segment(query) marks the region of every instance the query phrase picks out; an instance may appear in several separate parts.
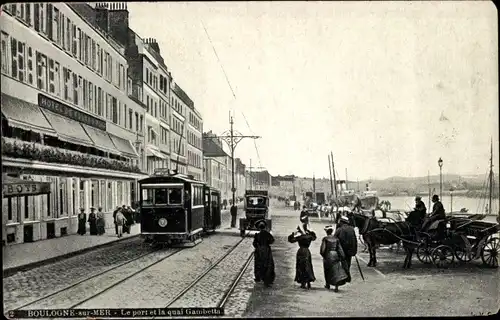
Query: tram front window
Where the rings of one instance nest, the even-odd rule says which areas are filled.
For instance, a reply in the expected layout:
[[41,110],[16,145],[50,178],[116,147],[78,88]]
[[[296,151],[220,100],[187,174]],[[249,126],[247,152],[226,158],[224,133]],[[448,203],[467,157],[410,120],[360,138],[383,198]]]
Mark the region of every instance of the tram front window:
[[178,204],[182,204],[182,189],[169,189],[169,204],[173,205]]
[[149,206],[179,205],[182,205],[182,188],[148,188],[142,190],[143,198],[142,205]]

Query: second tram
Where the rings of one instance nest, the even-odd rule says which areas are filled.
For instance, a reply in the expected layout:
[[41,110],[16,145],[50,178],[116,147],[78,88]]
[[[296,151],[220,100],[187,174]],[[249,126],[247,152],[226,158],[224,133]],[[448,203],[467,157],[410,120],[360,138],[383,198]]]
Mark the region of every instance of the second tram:
[[139,181],[141,222],[141,236],[148,242],[170,245],[194,245],[202,241],[202,233],[213,232],[221,226],[221,198],[220,191],[209,186],[203,182],[195,180],[193,176],[180,174],[166,170],[158,170],[151,176]]

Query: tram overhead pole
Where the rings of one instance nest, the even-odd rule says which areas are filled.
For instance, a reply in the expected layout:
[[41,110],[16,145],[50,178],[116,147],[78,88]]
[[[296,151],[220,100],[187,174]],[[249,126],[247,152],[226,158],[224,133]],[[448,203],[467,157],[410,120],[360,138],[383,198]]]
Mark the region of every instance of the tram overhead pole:
[[212,137],[204,137],[204,139],[221,139],[226,142],[230,150],[231,156],[231,166],[232,170],[231,174],[232,186],[231,190],[232,194],[232,202],[234,206],[235,202],[235,194],[236,190],[235,183],[234,157],[235,148],[238,144],[242,140],[246,138],[253,139],[257,139],[262,137],[259,136],[243,135],[237,131],[234,130],[234,121],[232,116],[230,116],[230,130],[226,131],[221,135]]

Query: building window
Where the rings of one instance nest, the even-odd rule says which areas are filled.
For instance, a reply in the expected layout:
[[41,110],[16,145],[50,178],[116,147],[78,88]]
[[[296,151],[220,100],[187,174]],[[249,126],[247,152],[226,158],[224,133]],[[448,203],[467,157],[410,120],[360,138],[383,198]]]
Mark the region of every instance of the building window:
[[91,66],[93,70],[96,70],[96,58],[97,60],[96,53],[96,43],[92,38],[91,42],[92,41],[91,60],[92,63]]
[[69,52],[71,52],[72,33],[70,32],[72,31],[71,22],[69,18],[67,18],[66,21],[65,41],[65,44],[64,49]]
[[95,113],[95,109],[94,100],[95,102],[94,93],[94,87],[92,83],[90,81],[89,84],[89,110],[93,113]]
[[11,69],[11,75],[15,78],[22,82],[24,82],[26,78],[25,57],[25,44],[11,37],[11,58],[12,62]]
[[108,211],[113,210],[113,197],[112,188],[112,184],[113,183],[109,182],[107,184],[107,202],[106,200],[107,209]]
[[132,130],[133,128],[133,113],[132,109],[129,109],[129,113],[128,111],[129,117],[129,129]]
[[36,31],[46,34],[46,27],[45,4],[41,3],[35,3],[34,6],[34,26]]
[[141,134],[144,130],[143,130],[144,128],[144,124],[143,115],[140,115],[140,126],[139,126]]
[[78,75],[74,73],[73,74],[73,102],[75,105],[79,105],[79,96],[78,91],[79,93],[78,79]]
[[135,116],[136,128],[136,132],[139,132],[139,116],[137,112],[136,111]]
[[102,106],[103,102],[103,93],[101,88],[99,87],[98,86],[97,93],[97,113],[99,116],[103,116],[102,112],[103,110]]
[[96,70],[98,74],[101,74],[102,70],[102,65],[101,50],[99,44],[96,44],[96,57],[97,61],[96,66]]
[[60,96],[60,80],[59,63],[58,63],[51,59],[49,59],[49,93],[56,94],[54,95]]
[[9,56],[10,48],[9,35],[6,33],[2,31],[1,34],[1,61],[2,73],[9,74],[10,74],[10,65]]
[[60,35],[59,30],[59,11],[57,8],[53,7],[52,6],[53,11],[52,14],[53,18],[52,29],[52,36],[51,38],[54,42],[59,43],[60,40],[59,35]]
[[114,97],[112,97],[112,119],[113,123],[118,124],[118,106],[117,99]]
[[47,90],[47,57],[39,52],[37,52],[37,85],[38,89],[45,91]]
[[64,89],[64,100],[68,101],[72,101],[72,97],[71,80],[71,70],[67,69],[64,67],[63,68]]

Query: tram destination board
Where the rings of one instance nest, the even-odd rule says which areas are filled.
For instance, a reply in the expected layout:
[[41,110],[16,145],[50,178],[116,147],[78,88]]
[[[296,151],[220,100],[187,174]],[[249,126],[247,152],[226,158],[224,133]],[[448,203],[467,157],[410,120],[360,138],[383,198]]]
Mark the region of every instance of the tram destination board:
[[113,309],[44,309],[22,310],[17,310],[9,311],[8,316],[12,319],[56,318],[127,318],[150,317],[191,317],[224,316],[224,308],[137,308],[132,309],[122,308],[115,308]]

